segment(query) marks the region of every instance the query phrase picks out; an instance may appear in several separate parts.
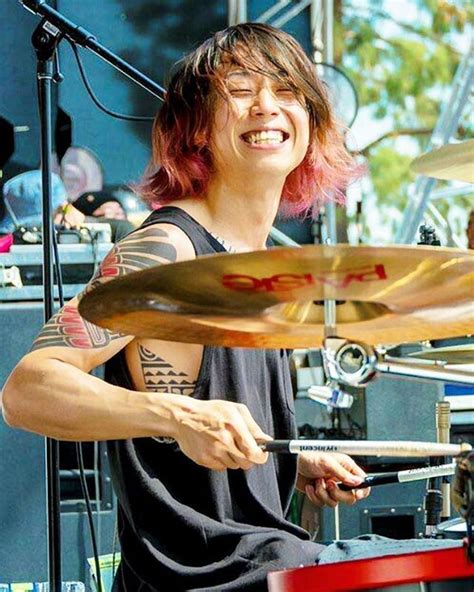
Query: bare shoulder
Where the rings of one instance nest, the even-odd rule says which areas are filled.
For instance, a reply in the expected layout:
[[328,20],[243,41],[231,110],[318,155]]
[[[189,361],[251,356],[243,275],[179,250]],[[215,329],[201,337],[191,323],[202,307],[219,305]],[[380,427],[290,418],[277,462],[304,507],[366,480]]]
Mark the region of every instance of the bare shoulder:
[[94,280],[110,279],[145,269],[151,266],[170,263],[195,258],[193,245],[185,233],[174,225],[157,223],[134,231],[117,244],[104,259]]
[[154,266],[195,258],[193,245],[185,233],[172,224],[153,224],[133,232],[119,242],[103,260],[97,272],[81,294],[66,305],[48,321],[33,344],[32,351],[50,347],[62,347],[84,351],[81,355],[84,359],[86,349],[88,356],[101,363],[131,341],[133,337],[113,332],[96,326],[82,318],[77,309],[78,303],[83,295],[99,285],[119,277]]

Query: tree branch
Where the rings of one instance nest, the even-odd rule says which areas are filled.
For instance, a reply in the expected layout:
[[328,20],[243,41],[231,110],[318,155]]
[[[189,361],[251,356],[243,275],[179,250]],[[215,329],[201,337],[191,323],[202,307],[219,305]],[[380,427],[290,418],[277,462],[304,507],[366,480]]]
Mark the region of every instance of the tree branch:
[[388,138],[392,138],[396,137],[405,136],[426,135],[433,132],[433,128],[400,128],[402,129],[392,130],[387,132],[372,142],[367,145],[362,149],[358,153],[366,157],[367,157],[372,149],[378,144],[382,141]]

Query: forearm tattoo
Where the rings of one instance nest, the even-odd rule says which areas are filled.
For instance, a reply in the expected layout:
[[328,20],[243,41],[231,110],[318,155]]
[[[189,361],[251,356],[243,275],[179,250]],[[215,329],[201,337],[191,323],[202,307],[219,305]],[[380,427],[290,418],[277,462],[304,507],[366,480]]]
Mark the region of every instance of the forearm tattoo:
[[139,344],[138,351],[146,390],[154,392],[187,395],[192,395],[196,387],[196,382],[189,380],[189,376],[184,372],[174,370],[172,365],[145,347]]
[[[150,267],[162,263],[176,261],[177,256],[176,249],[170,241],[168,234],[163,229],[151,226],[137,231],[128,236],[111,251],[104,259],[97,273],[84,290],[84,294],[108,280]],[[112,332],[90,323],[81,317],[75,306],[67,305],[49,320],[32,346],[32,351],[43,347],[60,346],[79,348],[101,348],[106,346],[113,340],[123,337],[123,334]]]

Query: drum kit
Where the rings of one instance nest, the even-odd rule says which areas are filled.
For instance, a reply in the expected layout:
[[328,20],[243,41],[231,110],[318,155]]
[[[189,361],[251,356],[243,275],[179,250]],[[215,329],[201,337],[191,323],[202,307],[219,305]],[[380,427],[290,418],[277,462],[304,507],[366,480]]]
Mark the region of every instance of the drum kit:
[[[115,279],[93,290],[82,299],[79,309],[82,316],[97,325],[115,331],[147,338],[231,347],[270,348],[321,348],[329,389],[365,385],[381,372],[474,385],[474,346],[470,344],[439,349],[428,348],[402,359],[386,354],[392,345],[474,335],[474,252],[428,245],[379,247],[339,244],[278,248],[240,254],[220,254],[201,257],[196,260],[155,267]],[[437,443],[300,440],[271,442],[263,446],[267,451],[296,453],[302,450],[329,450],[354,454],[456,457],[456,463],[447,465],[450,474],[456,473],[453,502],[469,526],[469,556],[453,577],[474,576],[474,542],[472,536],[472,519],[474,514],[473,455],[468,444],[450,444],[449,440]],[[474,182],[474,140],[439,148],[413,162],[414,170],[426,176]],[[349,590],[362,588],[325,588],[322,569],[330,566],[312,567],[320,590]],[[277,584],[278,575],[270,583],[270,590],[310,590],[312,586],[287,587]],[[444,563],[460,564],[465,560],[457,554]],[[378,578],[378,585],[392,585],[397,582],[391,579]],[[422,571],[425,582],[433,580]],[[392,575],[397,573],[392,564],[389,570]]]

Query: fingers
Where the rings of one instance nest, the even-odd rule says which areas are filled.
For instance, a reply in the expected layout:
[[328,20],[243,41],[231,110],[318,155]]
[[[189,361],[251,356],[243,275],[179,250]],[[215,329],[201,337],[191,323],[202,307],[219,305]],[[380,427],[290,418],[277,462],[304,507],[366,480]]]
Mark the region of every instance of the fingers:
[[358,490],[344,491],[340,490],[335,482],[331,480],[316,479],[313,484],[307,484],[305,487],[305,493],[312,503],[318,507],[327,506],[334,508],[340,503],[343,503],[347,505],[353,505],[362,499],[367,497],[368,493],[363,492],[363,490]]
[[251,415],[247,407],[239,404],[237,407],[240,417],[236,417],[234,422],[231,426],[234,436],[235,443],[239,451],[243,454],[246,459],[252,463],[261,464],[265,463],[268,459],[268,453],[264,452],[258,445],[257,441],[270,441],[272,438],[263,432]]
[[359,485],[366,476],[366,473],[355,462],[352,458],[344,454],[334,454],[330,453],[322,457],[322,462],[324,469],[325,477],[341,481],[348,485]]
[[253,418],[245,405],[224,401],[193,401],[191,413],[185,416],[181,421],[177,440],[182,451],[196,463],[214,470],[235,469],[249,469],[255,464],[264,464],[269,456],[257,445],[257,440],[266,441],[273,439],[263,432]]
[[307,496],[313,504],[319,507],[326,506],[333,507],[333,508],[337,506],[338,502],[330,496],[324,479],[316,479],[313,484],[307,484],[305,487],[305,492]]

